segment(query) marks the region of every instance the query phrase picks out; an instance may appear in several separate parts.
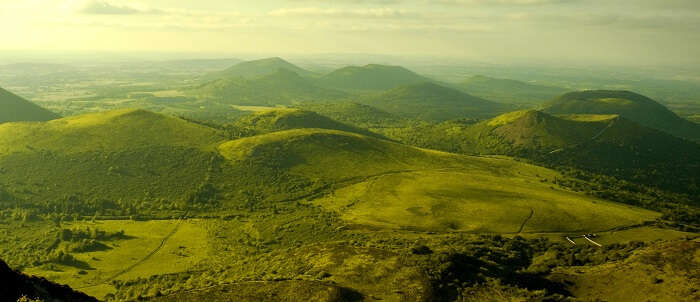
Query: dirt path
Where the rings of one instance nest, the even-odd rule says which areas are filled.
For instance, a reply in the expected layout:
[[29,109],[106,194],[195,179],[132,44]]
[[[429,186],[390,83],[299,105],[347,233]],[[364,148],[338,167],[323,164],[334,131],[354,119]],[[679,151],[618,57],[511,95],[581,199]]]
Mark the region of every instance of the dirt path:
[[127,273],[150,259],[150,258],[161,250],[169,239],[178,231],[181,223],[185,220],[181,218],[178,221],[172,231],[167,234],[161,241],[158,247],[153,250],[147,255],[135,263],[111,276],[110,277],[99,282],[88,286],[80,287],[75,288],[77,289],[82,289],[94,287],[108,283],[122,275]]
[[517,233],[521,233],[529,220],[534,216],[534,209],[532,208],[530,208],[530,213],[528,217],[524,220],[519,229]]
[[612,127],[617,119],[612,119],[610,123],[603,129],[597,134],[591,138],[591,140],[595,140],[604,134],[609,129]]

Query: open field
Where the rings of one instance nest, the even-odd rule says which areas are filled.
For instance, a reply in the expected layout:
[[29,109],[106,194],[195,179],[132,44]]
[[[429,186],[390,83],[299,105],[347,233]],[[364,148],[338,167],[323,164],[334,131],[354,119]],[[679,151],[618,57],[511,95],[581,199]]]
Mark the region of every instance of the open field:
[[25,273],[43,276],[53,281],[69,285],[84,292],[97,297],[103,297],[115,289],[109,284],[113,280],[127,280],[155,275],[182,272],[191,269],[206,257],[208,252],[208,238],[197,220],[180,221],[176,220],[162,220],[141,222],[137,221],[107,220],[106,221],[69,223],[63,227],[95,227],[110,232],[123,230],[128,238],[106,242],[107,250],[73,254],[75,258],[87,264],[88,268],[80,268],[64,265],[59,265],[59,271],[46,270],[41,267],[37,267],[26,269]]
[[609,202],[570,192],[544,184],[526,172],[506,178],[497,178],[484,171],[437,171],[433,170],[390,174],[374,177],[368,180],[336,191],[330,196],[314,201],[314,203],[338,212],[344,220],[354,223],[384,227],[442,231],[464,231],[482,233],[493,233],[599,231],[626,225],[632,225],[659,217],[654,212]]

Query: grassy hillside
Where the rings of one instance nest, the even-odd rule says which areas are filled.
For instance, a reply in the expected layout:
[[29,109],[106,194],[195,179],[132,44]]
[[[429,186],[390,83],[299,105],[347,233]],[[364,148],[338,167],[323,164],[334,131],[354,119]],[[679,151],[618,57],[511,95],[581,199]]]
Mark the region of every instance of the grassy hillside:
[[352,91],[375,90],[386,90],[402,86],[415,84],[432,81],[431,80],[402,67],[398,66],[392,66],[371,64],[364,66],[352,66],[341,68],[319,78],[317,82],[320,86]]
[[0,88],[0,108],[3,108],[0,112],[0,123],[10,122],[31,121],[45,121],[59,118],[58,115],[24,99],[4,89]]
[[259,106],[289,105],[300,102],[315,101],[326,101],[343,98],[347,95],[340,91],[319,87],[313,84],[312,81],[286,69],[280,69],[272,73],[257,79],[246,79],[239,77],[230,77],[221,79],[192,88],[186,92],[200,99],[205,99],[227,104]]
[[399,116],[407,118],[413,118],[431,121],[440,121],[470,117],[490,117],[508,111],[509,106],[492,102],[466,94],[457,90],[430,83],[423,83],[396,88],[380,94],[361,99],[361,102]]
[[700,166],[700,145],[673,136],[660,131],[641,126],[617,115],[575,115],[553,116],[543,112],[531,110],[508,113],[489,120],[477,123],[466,121],[450,121],[435,125],[428,125],[385,134],[411,144],[453,152],[471,154],[500,154],[530,158],[545,164],[569,166],[676,191],[691,193],[697,192],[699,179],[696,171]]
[[[419,149],[356,133],[327,129],[297,129],[274,132],[226,142],[217,130],[169,117],[140,110],[121,110],[68,118],[42,123],[10,123],[0,126],[0,141],[4,147],[0,152],[0,183],[12,200],[26,202],[44,209],[87,212],[102,208],[115,215],[174,210],[203,206],[245,208],[269,205],[280,201],[308,198],[335,191],[352,201],[365,195],[368,200],[390,200],[375,194],[393,194],[396,204],[375,205],[397,216],[393,226],[435,229],[486,230],[498,232],[515,231],[522,221],[521,215],[488,215],[474,223],[450,222],[459,217],[476,217],[473,208],[499,209],[499,204],[511,207],[518,203],[527,215],[530,208],[544,212],[561,212],[544,205],[576,199],[581,207],[568,222],[560,225],[556,214],[541,216],[542,225],[533,225],[533,230],[604,228],[617,224],[635,223],[652,218],[654,214],[618,206],[604,207],[605,203],[564,191],[556,190],[541,182],[542,178],[555,178],[555,172],[505,159],[470,157]],[[314,114],[296,110],[259,113],[248,118],[249,124],[267,132],[291,127],[322,126],[341,128],[345,126]],[[386,181],[404,183],[410,190],[403,192],[390,189],[375,191],[367,185]],[[598,213],[596,208],[606,209],[610,214],[594,214],[611,219],[586,220],[584,213]],[[456,216],[441,217],[441,206],[456,210]],[[444,190],[433,185],[433,180],[451,180]],[[335,211],[340,199],[319,203]],[[393,207],[414,202],[423,203],[401,209]],[[413,222],[426,213],[433,213],[419,224]],[[357,203],[358,211],[368,211],[367,204]],[[373,226],[386,218],[364,221]],[[518,193],[512,188],[519,188],[530,193]],[[4,205],[14,204],[9,199]]]
[[378,135],[366,130],[345,124],[339,122],[311,111],[291,109],[275,109],[256,112],[243,117],[235,122],[233,126],[249,129],[257,133],[265,133],[286,130],[308,128],[312,128],[336,130],[345,131],[370,136],[380,137]]
[[61,119],[43,123],[7,123],[0,126],[0,166],[2,170],[0,181],[14,197],[30,202],[46,204],[57,203],[69,208],[93,208],[100,204],[110,204],[115,208],[118,201],[122,200],[127,204],[144,203],[146,199],[167,199],[166,204],[187,199],[188,194],[204,181],[213,156],[214,143],[224,139],[216,130],[181,120],[141,110],[120,110]]
[[[614,233],[618,229],[657,219],[659,213],[596,198],[557,185],[563,174],[504,157],[467,156],[422,149],[352,132],[318,128],[282,129],[297,127],[339,127],[327,119],[303,110],[263,111],[248,118],[247,123],[268,133],[228,141],[218,130],[179,119],[139,110],[123,110],[75,117],[40,123],[9,123],[0,125],[0,140],[7,150],[0,152],[0,256],[29,273],[40,274],[108,300],[182,301],[196,299],[253,301],[280,298],[327,301],[373,299],[392,301],[456,300],[460,297],[516,296],[523,299],[544,298],[565,285],[544,281],[549,266],[585,265],[624,259],[636,243],[618,244],[616,240],[628,242],[642,236],[648,240],[689,234],[647,226],[648,232]],[[561,236],[606,230],[605,247],[571,246]],[[517,114],[492,121],[501,126],[519,118]],[[602,117],[576,116],[575,120],[606,120]],[[552,259],[541,255],[554,252],[562,254]],[[537,264],[538,274],[529,273],[531,264]]]
[[432,126],[425,126],[421,129],[426,132],[414,138],[409,135],[406,139],[410,142],[423,146],[433,145],[443,150],[446,146],[452,146],[451,152],[490,154],[505,154],[516,155],[528,151],[548,153],[557,149],[575,145],[590,139],[606,127],[605,119],[601,121],[579,122],[555,117],[545,113],[534,110],[526,110],[507,113],[485,121],[476,123],[462,120],[449,121]]
[[312,76],[313,73],[288,62],[278,57],[274,57],[272,58],[268,58],[250,61],[242,62],[235,65],[220,72],[213,73],[205,76],[204,80],[213,80],[225,78],[240,77],[248,79],[253,79],[258,78],[278,72],[281,69],[288,70],[303,76]]
[[550,100],[568,91],[563,88],[538,85],[528,83],[515,80],[494,78],[478,75],[470,78],[465,81],[458,84],[457,87],[469,94],[495,101],[504,103],[523,104],[541,104]]
[[647,97],[628,91],[618,91],[597,90],[566,93],[547,104],[545,111],[554,114],[618,114],[625,118],[651,128],[658,129],[677,136],[697,141],[700,141],[700,126],[687,120],[682,119],[662,105]]
[[[303,129],[278,132],[227,142],[219,147],[221,154],[236,165],[248,164],[251,168],[276,158],[275,168],[310,182],[324,182],[337,189],[330,195],[317,199],[313,203],[339,213],[342,218],[352,223],[391,228],[408,228],[430,230],[455,230],[481,232],[518,232],[522,228],[526,231],[574,231],[586,229],[600,230],[623,224],[633,224],[655,217],[655,213],[609,203],[550,187],[541,182],[541,178],[555,178],[555,172],[507,159],[468,157],[419,149],[349,133],[330,130]],[[278,159],[284,153],[284,160]]]

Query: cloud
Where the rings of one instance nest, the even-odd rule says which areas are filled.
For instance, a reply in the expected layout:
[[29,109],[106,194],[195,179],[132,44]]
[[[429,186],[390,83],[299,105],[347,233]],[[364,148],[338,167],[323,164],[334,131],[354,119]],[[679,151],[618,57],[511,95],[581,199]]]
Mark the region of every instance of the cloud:
[[104,15],[120,15],[143,14],[158,14],[163,12],[155,9],[145,8],[139,8],[134,6],[117,4],[111,3],[107,1],[99,0],[92,0],[84,3],[85,4],[79,7],[78,12],[85,14]]
[[304,8],[286,8],[274,10],[268,13],[269,16],[282,17],[343,17],[366,18],[391,18],[402,17],[410,15],[408,12],[401,10],[389,8],[348,9],[325,8],[311,7],[306,7]]
[[579,0],[435,0],[436,3],[452,5],[517,5],[521,6],[534,5],[539,5],[556,4],[574,2]]

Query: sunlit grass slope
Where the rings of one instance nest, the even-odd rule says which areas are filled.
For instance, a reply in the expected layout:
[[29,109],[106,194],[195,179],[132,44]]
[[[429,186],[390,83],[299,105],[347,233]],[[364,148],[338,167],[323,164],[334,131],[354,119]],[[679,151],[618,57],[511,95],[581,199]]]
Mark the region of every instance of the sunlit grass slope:
[[524,232],[552,232],[601,230],[623,225],[635,224],[657,217],[656,213],[598,200],[554,187],[540,181],[557,177],[557,172],[518,162],[508,158],[470,157],[420,149],[354,134],[331,130],[303,129],[278,132],[224,143],[219,148],[222,155],[236,165],[265,162],[266,158],[284,158],[277,167],[287,173],[311,180],[331,181],[337,190],[313,202],[338,213],[345,219],[354,223],[381,227],[447,231],[451,230],[482,232],[519,232],[522,225]]
[[184,199],[188,192],[203,182],[211,163],[215,142],[223,140],[215,130],[175,118],[140,110],[118,110],[107,112],[66,118],[43,123],[8,123],[0,125],[0,182],[20,199],[45,202],[66,199],[74,200],[135,201],[150,198],[164,198],[171,202]]
[[[541,183],[537,180],[535,168],[525,165],[517,165],[510,168],[523,173],[498,173],[493,171],[472,169],[464,171],[418,171],[379,176],[339,190],[333,194],[315,201],[319,205],[338,211],[344,219],[354,223],[388,228],[442,231],[456,231],[509,233],[526,232],[570,232],[599,231],[622,225],[632,225],[657,217],[653,212],[608,202],[569,192]],[[502,164],[494,160],[494,165]]]
[[221,139],[217,134],[216,130],[184,121],[180,119],[137,109],[125,109],[65,118],[44,123],[12,123],[0,125],[0,155],[6,155],[13,152],[39,152],[43,150],[61,153],[76,153],[100,150],[108,151],[131,150],[146,147],[159,146],[204,147]]

